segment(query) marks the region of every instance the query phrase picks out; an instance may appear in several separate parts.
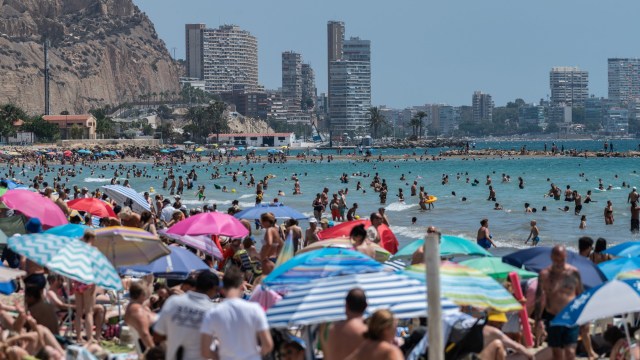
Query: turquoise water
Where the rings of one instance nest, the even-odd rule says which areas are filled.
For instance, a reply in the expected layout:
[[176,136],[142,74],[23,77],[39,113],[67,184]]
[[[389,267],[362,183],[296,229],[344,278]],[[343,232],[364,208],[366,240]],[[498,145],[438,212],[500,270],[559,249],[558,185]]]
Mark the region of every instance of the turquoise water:
[[[220,167],[221,173],[241,169],[254,174],[256,181],[269,174],[277,175],[269,183],[264,199],[268,201],[277,196],[278,190],[282,190],[288,195],[280,198],[282,202],[311,216],[313,196],[327,186],[332,194],[343,188],[349,188],[347,199],[349,206],[356,201],[359,205],[358,215],[366,217],[381,206],[385,207],[393,229],[402,245],[422,236],[427,225],[435,225],[448,234],[459,235],[474,239],[481,219],[488,218],[495,242],[501,247],[522,247],[529,231],[529,220],[536,219],[541,232],[541,245],[563,243],[575,248],[579,236],[603,237],[613,244],[638,238],[630,233],[630,211],[626,200],[629,189],[621,189],[623,181],[634,186],[640,185],[638,160],[633,158],[524,158],[515,160],[495,159],[425,161],[401,160],[368,163],[340,160],[327,163],[326,158],[323,163],[305,163],[294,159],[285,164],[234,164]],[[231,175],[210,181],[211,169],[204,163],[189,163],[176,169],[185,176],[194,166],[199,176],[198,184],[206,186],[207,203],[196,200],[196,187],[183,193],[183,202],[190,208],[215,203],[224,212],[233,199],[239,199],[243,208],[254,205],[255,189],[232,182]],[[573,214],[573,204],[544,197],[552,181],[564,190],[567,184],[585,196],[588,189],[592,190],[594,203],[584,205],[582,213],[587,216],[587,230],[579,230],[580,217]],[[68,186],[77,185],[93,189],[109,183],[114,164],[104,162],[99,165],[109,165],[106,170],[84,168],[76,177],[68,177]],[[152,187],[158,192],[168,196],[168,191],[163,192],[161,183],[167,168],[152,168],[150,164],[136,163],[136,167],[145,167],[150,178],[129,178],[131,186],[141,192],[148,191]],[[435,203],[435,209],[425,212],[419,210],[416,197],[410,197],[410,186],[413,180],[440,199]],[[368,186],[376,172],[390,185],[386,205],[380,205],[378,195]],[[487,174],[491,176],[497,195],[497,200],[505,209],[500,211],[493,210],[493,202],[487,201],[488,191],[485,181]],[[607,199],[613,202],[615,222],[612,226],[604,226],[603,211]],[[293,173],[299,174],[303,195],[291,196],[294,183],[289,179]],[[339,183],[342,172],[371,174],[370,178],[352,176],[348,184]],[[615,190],[601,192],[597,190],[599,177],[606,186],[611,184]],[[15,176],[26,182],[37,174],[37,170]],[[523,209],[526,201],[539,211],[535,214],[526,214]],[[403,188],[405,195],[405,203],[396,202],[397,188]],[[225,193],[214,189],[214,183],[237,191]],[[513,180],[509,183],[501,183],[501,173],[507,173]],[[481,181],[477,187],[465,182],[467,177]],[[525,181],[525,189],[519,189],[517,179],[520,175]],[[355,191],[357,181],[361,181],[366,193]],[[449,174],[449,184],[441,185],[442,174]],[[47,173],[44,179],[53,184],[53,173]],[[572,208],[568,214],[557,209],[568,205]],[[418,218],[417,225],[410,225],[413,216]],[[549,209],[545,212],[540,211],[544,205]],[[405,173],[406,181],[398,180]],[[246,180],[239,176],[239,181],[246,184]],[[128,168],[134,163],[124,163]]]

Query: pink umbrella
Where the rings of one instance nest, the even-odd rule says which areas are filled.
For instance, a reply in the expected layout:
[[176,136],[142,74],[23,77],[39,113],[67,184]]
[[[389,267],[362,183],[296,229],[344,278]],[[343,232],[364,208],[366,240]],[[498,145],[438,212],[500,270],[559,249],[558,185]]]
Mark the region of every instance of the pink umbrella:
[[8,190],[0,199],[8,208],[18,211],[31,218],[38,218],[42,224],[52,227],[67,224],[68,222],[66,217],[60,208],[54,202],[38,193],[21,190]]
[[206,254],[210,255],[220,260],[224,259],[223,255],[221,251],[215,243],[209,236],[203,235],[192,236],[186,235],[182,235],[168,234],[166,229],[158,230],[158,234],[166,236],[174,240],[178,243],[188,246],[201,251]]
[[214,212],[197,214],[181,221],[171,227],[167,230],[167,234],[184,235],[188,235],[192,236],[199,235],[213,235],[226,236],[232,238],[243,238],[250,234],[247,228],[238,220],[234,217],[223,213]]
[[262,286],[260,283],[254,290],[249,300],[249,301],[258,303],[265,311],[273,306],[282,299],[282,296],[275,292],[275,291],[262,288]]

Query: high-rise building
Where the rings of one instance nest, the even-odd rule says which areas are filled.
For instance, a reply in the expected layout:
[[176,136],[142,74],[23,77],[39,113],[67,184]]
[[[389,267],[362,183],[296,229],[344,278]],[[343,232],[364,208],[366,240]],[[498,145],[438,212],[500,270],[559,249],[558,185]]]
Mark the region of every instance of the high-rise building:
[[371,105],[371,58],[370,41],[357,38],[344,39],[344,23],[332,21],[328,23],[328,66],[329,70],[328,95],[329,116],[330,128],[339,133],[347,131],[359,131],[368,126],[368,112]]
[[207,91],[214,93],[233,91],[234,88],[243,87],[245,92],[253,92],[259,90],[258,79],[258,52],[257,39],[247,31],[233,25],[224,25],[214,29],[204,29],[203,51],[204,55],[204,69],[203,74]]
[[298,110],[301,108],[302,98],[302,57],[300,54],[290,51],[282,53],[282,96],[284,100],[288,102],[289,109]]
[[206,26],[205,24],[185,24],[185,39],[186,61],[186,77],[201,80],[203,80],[204,60],[204,30]]
[[302,66],[302,105],[301,103],[302,110],[311,110],[315,109],[316,100],[317,96],[317,91],[315,83],[315,73],[312,67],[308,64],[303,63]]
[[640,100],[640,58],[608,58],[608,99],[619,104],[627,104],[631,102]]
[[490,94],[484,93],[480,91],[474,91],[472,98],[472,121],[476,123],[492,121],[492,117],[493,113],[494,103]]
[[575,67],[553,67],[550,74],[551,101],[552,105],[558,105],[563,104],[567,106],[584,106],[584,102],[588,97],[588,72]]

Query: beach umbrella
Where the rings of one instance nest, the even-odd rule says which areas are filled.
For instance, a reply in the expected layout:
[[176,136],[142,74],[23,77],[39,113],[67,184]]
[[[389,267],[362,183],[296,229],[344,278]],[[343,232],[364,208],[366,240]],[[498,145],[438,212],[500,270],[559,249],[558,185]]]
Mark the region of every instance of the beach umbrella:
[[[552,248],[543,246],[536,246],[509,254],[502,258],[505,263],[531,271],[538,273],[551,265],[551,261],[550,257]],[[601,284],[606,281],[606,277],[597,266],[592,263],[589,259],[567,249],[567,257],[566,262],[571,265],[577,268],[580,273],[583,285],[588,288],[592,288]]]
[[47,152],[46,154],[52,156],[57,155],[57,153],[52,151],[51,152]]
[[235,147],[232,147],[227,150],[234,151],[239,150]]
[[28,189],[28,186],[27,186],[23,184],[19,184],[12,180],[8,179],[3,179],[0,181],[4,181],[7,185],[7,189],[10,190],[18,189],[22,188],[24,189]]
[[[451,262],[443,262],[440,268],[441,291],[443,296],[449,299],[460,306],[470,306],[483,309],[493,309],[502,312],[521,310],[522,306],[503,286],[494,279],[477,270]],[[420,281],[425,281],[425,268],[424,264],[418,264],[407,267],[406,273]]]
[[205,150],[204,148],[200,147],[198,148],[197,148],[193,151],[198,152],[204,152]]
[[488,275],[497,280],[505,281],[511,272],[515,272],[519,275],[520,279],[527,279],[537,277],[537,273],[529,271],[504,263],[500,257],[482,257],[480,258],[475,258],[460,262],[460,265],[466,266],[480,271],[483,273]]
[[615,279],[618,274],[631,271],[640,269],[640,257],[621,257],[623,258],[612,259],[614,260],[605,261],[597,265],[604,275],[610,280]]
[[56,226],[44,231],[44,233],[53,235],[64,236],[73,238],[77,238],[82,237],[87,229],[90,229],[90,227],[85,225],[79,224],[73,224],[69,223],[64,225]]
[[210,236],[204,235],[199,235],[195,236],[185,235],[168,234],[166,229],[160,229],[158,233],[171,239],[180,244],[199,250],[208,255],[210,255],[222,261],[224,258],[221,250],[211,238]]
[[170,251],[166,245],[156,236],[148,232],[138,228],[118,226],[95,229],[96,238],[94,244],[102,253],[106,255],[114,266],[119,267],[143,264],[147,264],[163,256],[169,255]]
[[82,149],[77,151],[78,154],[82,154],[87,155],[92,154],[92,152],[88,150]]
[[246,149],[243,147],[238,147],[237,150],[239,151],[243,151]]
[[294,251],[293,238],[293,234],[290,230],[284,242],[284,244],[279,253],[276,260],[275,264],[275,268],[277,268],[289,260],[293,258],[295,254]]
[[70,157],[74,154],[69,150],[67,150],[63,152],[63,155],[66,157]]
[[276,289],[285,290],[293,286],[306,283],[313,279],[350,274],[381,271],[384,269],[383,265],[368,256],[356,251],[352,250],[332,248],[325,248],[295,256],[291,259],[275,269],[263,280],[263,285]]
[[276,303],[282,299],[282,296],[276,292],[272,290],[262,288],[262,284],[257,284],[254,288],[249,299],[250,302],[254,302],[259,304],[265,311],[270,308],[274,306]]
[[66,216],[58,206],[54,202],[38,193],[20,190],[8,190],[5,194],[0,197],[0,201],[9,208],[20,212],[26,216],[32,218],[38,218],[44,226],[56,226],[68,223]]
[[165,154],[170,153],[170,151],[166,149],[162,149],[161,151],[160,149],[160,153],[164,153]]
[[192,141],[186,141],[184,142],[183,143],[183,144],[188,145],[196,144]]
[[308,218],[307,216],[290,207],[286,206],[282,204],[278,203],[279,204],[259,204],[254,207],[245,209],[235,214],[234,216],[239,219],[247,219],[252,220],[259,219],[262,214],[269,212],[273,213],[277,219],[294,219],[299,220]]
[[102,154],[106,155],[111,156],[116,156],[118,155],[117,152],[113,151],[107,151]]
[[162,278],[182,280],[187,278],[191,273],[205,270],[209,271],[209,267],[198,257],[189,250],[176,246],[171,246],[169,255],[161,257],[146,265],[128,266],[119,268],[120,273],[127,275],[141,275],[152,274],[157,277]]
[[[348,238],[352,229],[356,226],[360,225],[364,225],[365,228],[369,228],[372,223],[368,220],[358,220],[352,221],[345,222],[324,230],[320,231],[317,235],[319,239],[327,239],[343,237]],[[377,227],[378,234],[380,238],[380,245],[385,249],[394,254],[398,251],[398,240],[388,226],[382,224]]]
[[554,326],[568,326],[581,325],[596,320],[623,314],[638,312],[640,311],[640,280],[634,279],[628,279],[626,280],[613,280],[588,290],[579,295],[562,309],[550,323]]
[[91,215],[96,216],[101,218],[106,217],[117,217],[111,206],[105,202],[99,199],[95,198],[82,198],[78,199],[72,200],[67,203],[69,208],[90,213]]
[[185,235],[215,235],[226,236],[232,238],[243,238],[249,235],[249,231],[239,220],[232,216],[227,214],[215,212],[197,214],[183,220],[170,227],[167,231],[168,234]]
[[[300,254],[319,249],[326,248],[334,248],[353,249],[354,243],[348,238],[336,238],[334,239],[329,239],[318,241],[299,250],[298,250],[296,254]],[[371,244],[375,251],[375,259],[380,262],[385,262],[391,257],[391,253],[377,244],[373,243]]]
[[625,242],[606,249],[603,253],[621,257],[635,257],[640,256],[640,241],[628,241],[630,242]]
[[135,212],[140,213],[143,211],[151,211],[150,205],[146,199],[132,188],[126,187],[119,185],[106,185],[101,187],[104,189],[104,193],[108,195],[112,199],[123,206],[128,206]]
[[10,237],[8,241],[9,248],[15,252],[61,275],[86,284],[93,284],[109,290],[122,290],[122,284],[117,272],[105,256],[96,248],[81,241],[72,238],[41,233]]
[[271,149],[267,150],[267,153],[271,154],[282,153],[282,151],[280,150],[274,149]]
[[616,277],[616,279],[621,280],[632,279],[636,279],[640,280],[640,269],[636,269],[638,270],[633,270],[624,272],[620,272]]
[[[440,255],[444,257],[450,256],[467,255],[487,256],[488,257],[493,255],[472,241],[460,237],[448,235],[441,235],[440,251]],[[398,251],[394,256],[395,258],[402,257],[410,257],[419,248],[423,247],[424,243],[424,239],[418,239],[407,245]]]
[[[271,328],[281,328],[325,323],[345,320],[345,299],[348,292],[355,287],[364,290],[367,300],[366,318],[379,309],[389,309],[396,318],[404,319],[427,316],[426,287],[423,283],[401,272],[396,273],[383,271],[317,279],[295,287],[289,292],[283,298],[267,311],[267,319]],[[443,314],[458,312],[458,307],[450,300],[442,297],[441,302]]]

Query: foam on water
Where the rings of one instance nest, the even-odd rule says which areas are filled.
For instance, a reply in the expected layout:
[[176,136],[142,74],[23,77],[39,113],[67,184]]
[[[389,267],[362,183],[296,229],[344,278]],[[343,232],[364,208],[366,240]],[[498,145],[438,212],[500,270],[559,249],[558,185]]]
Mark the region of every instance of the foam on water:
[[409,238],[413,240],[421,238],[425,235],[426,231],[426,227],[417,225],[407,226],[396,226],[392,225],[390,228],[396,236],[401,236]]
[[419,208],[419,204],[409,204],[402,202],[395,202],[386,206],[385,209],[387,211],[396,212],[403,211],[414,208]]
[[239,195],[239,199],[243,199],[250,198],[256,196],[253,194],[245,194],[240,196]]
[[84,179],[84,182],[110,182],[111,180],[111,178],[99,178],[89,177]]

